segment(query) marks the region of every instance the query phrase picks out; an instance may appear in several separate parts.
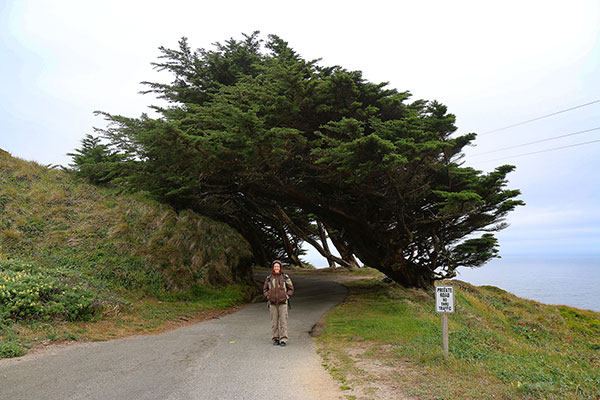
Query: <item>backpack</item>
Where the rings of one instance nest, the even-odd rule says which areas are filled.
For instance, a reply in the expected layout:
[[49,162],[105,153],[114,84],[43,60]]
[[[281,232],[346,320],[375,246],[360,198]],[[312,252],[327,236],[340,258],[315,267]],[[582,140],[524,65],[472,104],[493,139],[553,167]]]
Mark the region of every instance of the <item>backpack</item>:
[[[285,272],[283,275],[283,277],[284,287],[287,294],[287,288],[286,279],[290,278],[289,277]],[[272,273],[269,273],[266,279],[268,280],[268,287],[270,291],[271,289],[271,283]],[[291,309],[291,298],[289,298],[287,299],[288,309],[292,310]],[[270,303],[271,302],[267,301],[268,307],[270,307]]]

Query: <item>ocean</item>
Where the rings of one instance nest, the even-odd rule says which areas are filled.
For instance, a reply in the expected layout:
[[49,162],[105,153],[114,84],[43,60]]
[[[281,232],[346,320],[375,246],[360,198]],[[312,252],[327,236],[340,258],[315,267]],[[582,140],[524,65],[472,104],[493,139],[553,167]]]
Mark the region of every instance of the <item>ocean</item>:
[[459,268],[457,279],[465,281],[477,286],[484,285],[490,285],[499,287],[518,296],[547,304],[564,305],[600,312],[600,256],[592,257],[575,256],[571,257],[564,256],[543,258],[528,256],[505,256],[500,259],[495,259],[482,267],[474,269],[468,268]]

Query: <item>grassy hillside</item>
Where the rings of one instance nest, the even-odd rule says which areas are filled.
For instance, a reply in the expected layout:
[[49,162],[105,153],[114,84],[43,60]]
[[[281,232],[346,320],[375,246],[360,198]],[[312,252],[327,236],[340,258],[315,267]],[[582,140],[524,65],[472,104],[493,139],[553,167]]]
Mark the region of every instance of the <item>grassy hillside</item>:
[[[99,320],[140,306],[135,302],[146,297],[167,302],[196,302],[196,309],[224,307],[241,301],[248,291],[243,286],[248,271],[246,263],[250,254],[249,246],[238,233],[229,227],[188,211],[178,213],[139,194],[126,195],[78,182],[66,173],[14,158],[0,149],[0,340],[0,356],[22,354],[24,345],[32,342],[22,338],[23,333],[53,327],[65,321]],[[219,285],[219,291],[210,288]],[[40,328],[40,322],[49,325]]]
[[375,279],[349,283],[350,297],[326,316],[324,332],[320,339],[321,352],[325,364],[347,392],[348,398],[361,399],[402,398],[401,394],[417,399],[600,399],[600,313],[563,306],[551,306],[519,298],[498,288],[488,286],[478,287],[459,281],[445,282],[454,285],[456,294],[456,313],[449,316],[449,330],[450,357],[445,361],[441,348],[441,320],[435,309],[434,292],[407,289]]

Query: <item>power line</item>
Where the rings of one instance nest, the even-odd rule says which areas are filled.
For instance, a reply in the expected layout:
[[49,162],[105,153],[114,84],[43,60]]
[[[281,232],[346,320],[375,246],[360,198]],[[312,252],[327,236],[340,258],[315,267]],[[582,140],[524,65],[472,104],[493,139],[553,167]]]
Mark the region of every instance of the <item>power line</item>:
[[494,153],[506,150],[522,147],[530,145],[544,142],[554,140],[561,138],[573,136],[593,131],[600,130],[600,126],[595,128],[585,130],[548,138],[522,144],[516,145],[495,150],[474,154],[469,157],[477,157],[483,155]]
[[507,126],[486,132],[479,135],[480,137],[518,126],[522,125],[555,115],[566,112],[570,111],[600,102],[600,99],[584,104],[580,105],[570,108],[562,110],[549,114],[518,123]]
[[512,156],[501,158],[475,163],[476,165],[479,164],[491,162],[504,160],[508,158],[514,158],[543,153],[562,149],[574,147],[600,142],[600,140],[593,140],[595,141],[590,141],[576,144],[570,145],[554,148],[533,152],[523,154]]

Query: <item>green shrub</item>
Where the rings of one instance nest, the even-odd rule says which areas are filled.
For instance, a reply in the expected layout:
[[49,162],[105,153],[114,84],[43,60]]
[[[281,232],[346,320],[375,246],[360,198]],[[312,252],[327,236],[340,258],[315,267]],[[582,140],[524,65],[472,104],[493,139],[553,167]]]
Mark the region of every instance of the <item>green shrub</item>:
[[59,270],[48,271],[37,268],[34,264],[18,260],[0,261],[0,318],[16,320],[31,319],[43,319],[60,318],[72,321],[88,319],[99,310],[99,302],[96,295],[90,290],[80,286],[64,272]]

